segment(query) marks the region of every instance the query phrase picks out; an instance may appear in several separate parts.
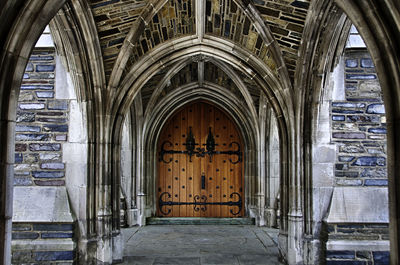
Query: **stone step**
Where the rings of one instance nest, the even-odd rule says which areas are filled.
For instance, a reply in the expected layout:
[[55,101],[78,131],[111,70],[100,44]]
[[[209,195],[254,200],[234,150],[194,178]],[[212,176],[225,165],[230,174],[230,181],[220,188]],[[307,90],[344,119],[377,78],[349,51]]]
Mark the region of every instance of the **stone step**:
[[216,218],[194,217],[151,217],[146,219],[146,224],[149,225],[255,225],[255,218]]

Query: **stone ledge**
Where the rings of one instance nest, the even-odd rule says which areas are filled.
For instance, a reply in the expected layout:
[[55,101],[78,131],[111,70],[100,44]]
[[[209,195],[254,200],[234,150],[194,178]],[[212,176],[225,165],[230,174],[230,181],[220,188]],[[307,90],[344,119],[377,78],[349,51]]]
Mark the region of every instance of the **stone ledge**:
[[74,251],[76,248],[76,243],[71,239],[55,239],[53,240],[47,239],[45,240],[13,240],[12,243],[12,251],[20,251],[24,250],[35,251]]
[[356,241],[340,240],[329,240],[326,245],[326,249],[328,250],[339,251],[351,250],[358,251],[389,251],[390,249],[390,242],[387,240],[374,240],[376,241],[370,240],[360,240]]
[[13,222],[34,223],[40,222],[41,223],[74,223],[74,217],[72,216],[66,189],[65,187],[14,187],[14,196],[13,207],[14,211],[13,216]]
[[388,188],[344,187],[335,187],[329,212],[327,223],[333,223],[337,224],[344,223],[358,223],[362,224],[367,223],[389,223],[388,208]]

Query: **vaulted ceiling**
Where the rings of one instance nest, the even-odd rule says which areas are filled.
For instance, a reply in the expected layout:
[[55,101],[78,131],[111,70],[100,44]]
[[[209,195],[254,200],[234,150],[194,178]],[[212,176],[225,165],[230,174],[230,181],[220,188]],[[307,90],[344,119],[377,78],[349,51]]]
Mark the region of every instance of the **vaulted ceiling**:
[[[299,61],[299,51],[303,36],[303,31],[310,5],[310,0],[167,0],[90,0],[87,5],[93,18],[97,32],[89,32],[100,46],[106,86],[110,89],[117,89],[135,73],[134,69],[148,61],[156,60],[154,54],[167,43],[177,46],[180,40],[189,40],[200,45],[217,39],[225,43],[234,55],[238,49],[247,56],[257,58],[260,65],[285,87],[293,87],[296,65]],[[251,74],[239,70],[212,56],[202,56],[197,53],[190,57],[186,57],[158,70],[148,78],[140,88],[141,99],[144,113],[148,104],[152,105],[171,91],[189,83],[196,83],[202,86],[206,83],[212,83],[229,90],[240,99],[251,103],[255,111],[259,109],[260,89]],[[242,87],[248,90],[245,94]],[[240,58],[245,62],[249,59]]]

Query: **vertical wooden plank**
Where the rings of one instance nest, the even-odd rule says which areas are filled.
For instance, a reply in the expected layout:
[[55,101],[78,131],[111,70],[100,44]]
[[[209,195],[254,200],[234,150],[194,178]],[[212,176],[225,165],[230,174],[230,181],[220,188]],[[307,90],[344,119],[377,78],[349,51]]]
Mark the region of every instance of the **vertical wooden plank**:
[[[157,216],[162,216],[162,215],[159,209],[158,200],[160,197],[162,193],[166,191],[166,175],[165,177],[166,171],[166,167],[164,162],[158,160],[158,168],[157,170],[158,174],[158,178],[157,183],[158,183],[156,188],[158,189],[157,204]],[[157,156],[157,160],[161,149],[161,145],[166,139],[166,127],[161,134],[160,137],[160,139],[158,143],[158,147],[157,149],[158,151]]]
[[[172,188],[173,192],[172,196],[174,202],[179,202],[179,179],[180,175],[179,166],[179,154],[174,154],[173,157],[173,161],[171,162],[172,172]],[[173,141],[173,149],[178,151],[179,147],[179,140],[180,130],[179,113],[178,113],[174,116],[173,121],[172,135]],[[172,217],[180,217],[179,212],[180,214],[180,206],[176,205],[172,207]]]
[[[207,190],[208,196],[207,201],[211,203],[215,201],[215,182],[216,176],[215,157],[212,157],[210,161],[210,155],[205,158],[207,165]],[[208,123],[206,132],[207,138],[210,131],[210,127],[215,141],[215,128],[214,124],[215,116],[215,108],[212,106],[207,104],[208,113],[207,118]],[[210,204],[208,208],[207,206],[208,212],[208,217],[215,217],[215,206],[211,205]]]
[[[191,163],[189,157],[186,158],[187,175],[186,182],[187,190],[187,194],[186,198],[187,202],[193,202],[194,194],[193,180],[194,172],[194,157],[192,157],[192,161]],[[194,125],[193,120],[193,104],[191,104],[187,107],[186,111],[187,127],[187,135],[189,132],[189,127],[192,127],[192,134]],[[193,217],[194,215],[194,207],[192,206],[188,206],[187,209],[187,216],[189,217]],[[196,142],[196,137],[195,140]]]
[[[215,202],[221,202],[220,185],[220,180],[222,177],[223,172],[222,168],[223,164],[223,155],[215,155],[213,159],[215,176],[214,175],[213,190],[213,196]],[[222,141],[223,141],[221,131],[222,133],[222,128],[221,124],[223,121],[223,114],[214,106],[214,134],[216,146],[215,149],[216,151],[223,150]],[[213,207],[214,209],[214,217],[221,217],[221,206],[217,205]]]
[[[194,136],[198,145],[201,149],[203,144],[201,131],[203,127],[203,122],[204,122],[202,118],[203,114],[203,109],[201,105],[197,103],[193,107],[193,114],[192,114],[194,118],[193,123],[194,123],[193,130]],[[203,196],[203,191],[201,188],[201,175],[204,171],[203,162],[203,158],[197,157],[193,157],[194,172],[193,177],[194,188],[193,201],[195,196]],[[195,211],[194,214],[195,217],[199,217],[202,216],[202,212],[200,208],[199,211]]]
[[[179,181],[180,185],[180,201],[182,202],[186,202],[188,201],[187,196],[187,169],[188,171],[187,165],[188,155],[186,154],[181,154],[179,157],[179,161],[180,169],[181,169]],[[186,150],[186,146],[182,144],[184,144],[188,133],[187,122],[187,107],[181,111],[180,120],[180,126],[181,130],[180,131],[181,133],[179,137],[180,137],[180,150]],[[187,217],[188,215],[187,210],[188,206],[184,205],[183,204],[180,208],[180,216],[183,217]]]

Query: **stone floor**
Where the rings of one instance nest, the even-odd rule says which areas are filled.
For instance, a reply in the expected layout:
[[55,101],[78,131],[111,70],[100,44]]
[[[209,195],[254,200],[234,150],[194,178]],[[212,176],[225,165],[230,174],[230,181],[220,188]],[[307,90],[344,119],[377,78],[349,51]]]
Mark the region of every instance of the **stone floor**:
[[277,236],[278,230],[253,226],[230,225],[149,225],[149,226],[129,228],[123,230],[125,246],[123,264],[152,265],[170,264],[199,265],[223,264],[232,265],[250,265],[266,264],[270,265],[281,264],[278,260]]

